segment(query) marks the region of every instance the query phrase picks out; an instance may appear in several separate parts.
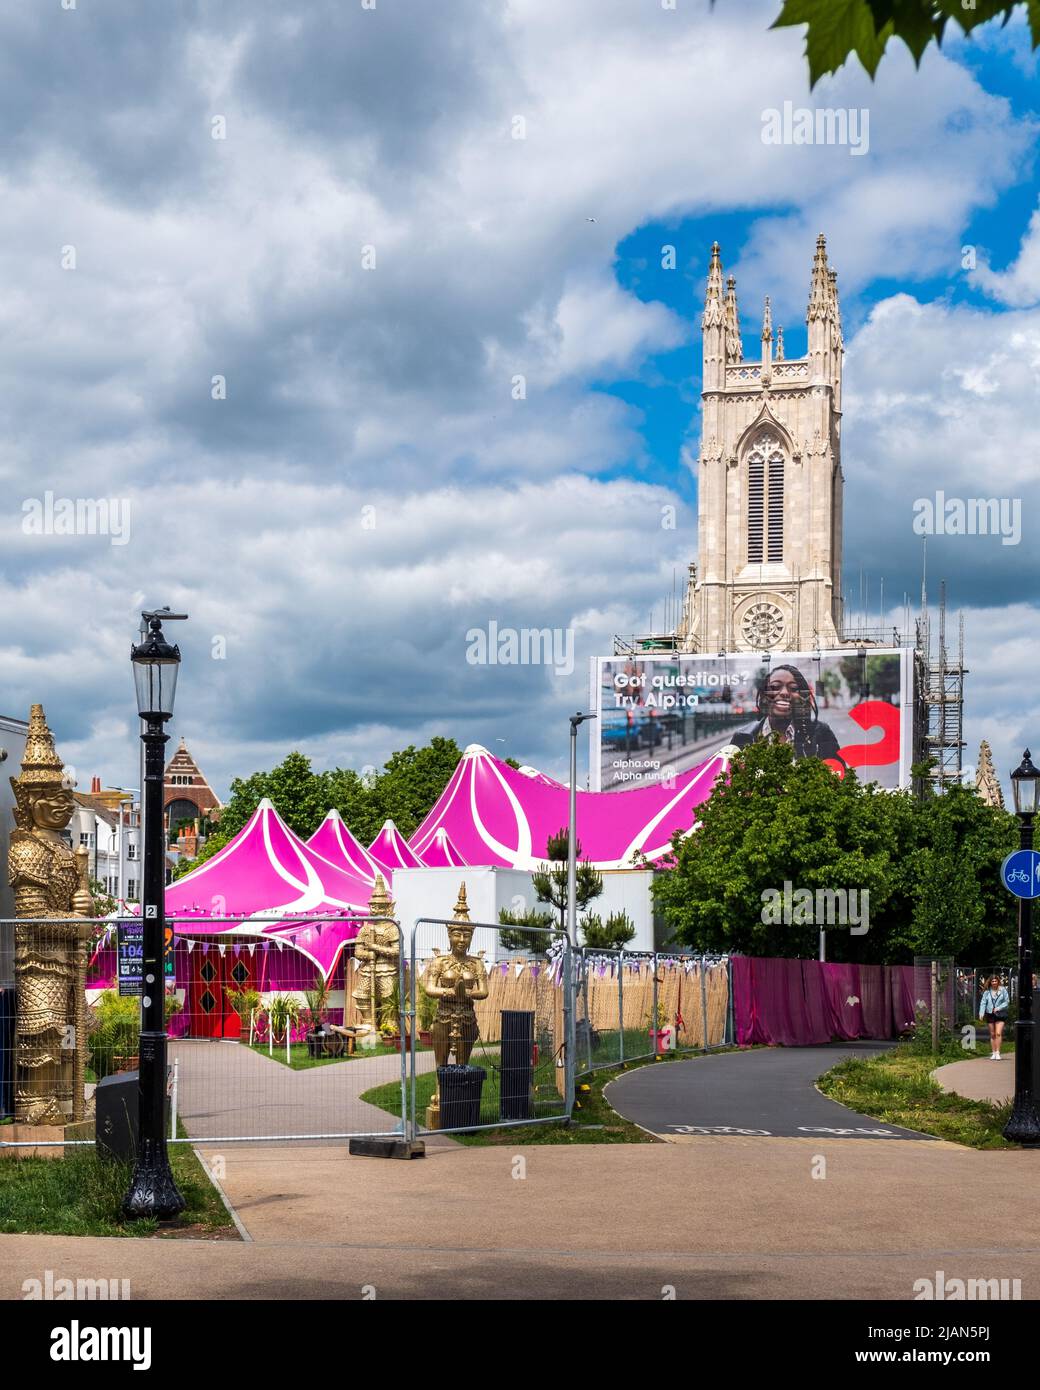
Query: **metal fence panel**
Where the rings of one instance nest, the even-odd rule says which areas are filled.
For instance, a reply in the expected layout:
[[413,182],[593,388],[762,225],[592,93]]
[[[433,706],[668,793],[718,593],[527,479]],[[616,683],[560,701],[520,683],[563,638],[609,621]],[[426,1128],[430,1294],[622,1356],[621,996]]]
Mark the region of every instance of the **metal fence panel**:
[[[403,1133],[407,1070],[407,961],[400,924],[386,917],[356,916],[358,935],[344,947],[327,977],[316,942],[331,923],[329,916],[301,917],[276,930],[255,919],[210,918],[168,919],[166,1009],[171,1141],[198,1144],[327,1139]],[[76,1008],[65,955],[70,922],[14,922],[20,940],[16,990],[0,993],[0,1147],[39,1147],[39,1138],[21,1138],[27,1079],[35,1069],[37,1091],[53,1090],[58,1097],[57,1124],[71,1121],[82,1086],[80,1110],[90,1120],[99,1083],[136,1069],[141,1010],[132,977],[139,917],[83,923],[86,987],[83,1030],[65,1029],[60,1050],[30,1037],[32,998],[42,990],[55,1018]],[[382,933],[383,954],[358,949],[373,932]],[[373,991],[368,960],[382,960]],[[16,1033],[14,993],[25,1015]]]
[[666,952],[651,953],[583,948],[576,955],[575,971],[578,983],[576,1030],[577,1055],[580,1071],[587,1072],[671,1051],[704,1050],[725,1045],[729,1036],[729,971],[727,959]]
[[[569,1119],[573,1104],[574,1061],[567,1043],[573,1011],[571,950],[565,933],[557,928],[514,928],[495,923],[464,923],[456,919],[418,918],[412,928],[409,958],[410,991],[409,1016],[413,1021],[409,1094],[409,1135],[464,1132]],[[456,966],[450,960],[450,930],[462,926],[472,930],[471,944],[461,944]],[[461,994],[475,993],[472,1025],[462,1000],[448,994],[434,995],[429,990],[448,990],[462,979]],[[429,1039],[435,1054],[424,1067],[415,1048],[416,1039]],[[461,1055],[481,1076],[455,1071],[455,1058]]]

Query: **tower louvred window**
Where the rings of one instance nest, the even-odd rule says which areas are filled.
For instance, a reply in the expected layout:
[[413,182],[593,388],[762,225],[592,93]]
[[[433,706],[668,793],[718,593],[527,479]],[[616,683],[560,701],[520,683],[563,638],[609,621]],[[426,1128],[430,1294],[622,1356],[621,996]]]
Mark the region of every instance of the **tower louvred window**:
[[772,436],[763,436],[756,441],[748,455],[747,466],[747,563],[782,563],[784,556],[784,455],[778,440]]

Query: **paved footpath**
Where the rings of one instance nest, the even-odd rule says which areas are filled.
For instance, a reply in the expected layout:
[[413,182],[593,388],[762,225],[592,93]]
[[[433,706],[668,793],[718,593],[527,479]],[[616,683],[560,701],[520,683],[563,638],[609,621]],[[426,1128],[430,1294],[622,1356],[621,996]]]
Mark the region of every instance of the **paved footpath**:
[[[20,1298],[24,1279],[45,1277],[128,1278],[136,1298],[218,1299],[360,1299],[370,1285],[378,1298],[543,1299],[658,1299],[671,1287],[679,1299],[882,1298],[912,1301],[914,1280],[936,1277],[1021,1279],[1023,1299],[1040,1298],[1040,1204],[1020,1200],[1040,1176],[1040,1154],[1024,1150],[975,1151],[945,1142],[891,1143],[819,1133],[809,1138],[687,1136],[681,1143],[569,1146],[431,1147],[426,1159],[407,1162],[349,1157],[345,1145],[235,1145],[204,1155],[222,1160],[221,1183],[249,1238],[229,1241],[0,1236],[0,1299]],[[981,1222],[975,1193],[987,1210],[1015,1211],[1015,1222]],[[732,1059],[761,1068],[772,1054],[764,1049]],[[732,1054],[691,1062],[706,1077]]]
[[999,1104],[1011,1100],[1015,1093],[1014,1054],[993,1062],[987,1057],[970,1059],[945,1065],[932,1073],[933,1078],[944,1091],[956,1093],[966,1098],[993,1102]]
[[845,1057],[870,1057],[884,1050],[885,1043],[851,1042],[817,1047],[757,1049],[640,1068],[618,1078],[606,1087],[607,1099],[620,1114],[651,1132],[672,1141],[681,1141],[692,1135],[730,1136],[737,1134],[794,1138],[827,1135],[831,1137],[918,1140],[930,1137],[856,1113],[818,1092],[813,1082]]
[[[359,1098],[370,1088],[401,1079],[400,1055],[359,1056],[348,1060],[295,1071],[273,1058],[236,1041],[180,1039],[170,1043],[170,1061],[177,1063],[179,1115],[192,1138],[224,1138],[361,1133],[388,1134],[399,1128],[399,1118]],[[418,1073],[434,1067],[433,1052],[420,1052],[416,1059]]]

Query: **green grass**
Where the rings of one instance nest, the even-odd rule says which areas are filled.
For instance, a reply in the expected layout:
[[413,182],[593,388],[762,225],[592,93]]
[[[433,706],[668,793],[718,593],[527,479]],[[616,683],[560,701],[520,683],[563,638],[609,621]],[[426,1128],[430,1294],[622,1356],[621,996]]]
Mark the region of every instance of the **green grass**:
[[[667,1065],[673,1061],[688,1060],[708,1054],[674,1052],[592,1072],[578,1078],[574,1116],[570,1124],[554,1122],[451,1135],[459,1143],[475,1146],[551,1145],[634,1143],[643,1144],[664,1142],[617,1114],[604,1097],[604,1088],[618,1076],[646,1065]],[[400,1118],[400,1087],[398,1082],[369,1089],[360,1097]],[[490,1070],[482,1098],[481,1118],[484,1123],[497,1121],[498,1092],[496,1074]],[[425,1109],[435,1089],[435,1077],[433,1072],[416,1077],[416,1097],[420,1120],[424,1120]],[[551,1094],[561,1103],[554,1079],[550,1076]],[[489,1093],[494,1096],[494,1107],[488,1104]],[[474,1054],[473,1063],[483,1066]]]
[[[306,1042],[290,1043],[290,1062],[286,1063],[284,1042],[281,1046],[276,1044],[270,1054],[266,1043],[244,1044],[261,1055],[278,1062],[283,1066],[287,1065],[293,1070],[302,1070],[356,1060],[365,1057],[392,1055],[399,1055],[398,1049],[381,1043],[371,1048],[365,1049],[358,1046],[354,1054],[337,1057],[312,1058],[308,1054],[308,1048]],[[416,1053],[427,1051],[426,1047],[416,1043]]]
[[[847,1059],[817,1080],[818,1088],[829,1097],[867,1116],[978,1149],[1013,1148],[1000,1133],[1009,1118],[1011,1105],[976,1101],[943,1091],[930,1075],[935,1068],[971,1057],[955,1040],[946,1039],[936,1055],[925,1041],[910,1041],[872,1059]],[[1001,1050],[1013,1053],[1011,1046]]]
[[237,1238],[234,1225],[218,1194],[189,1145],[176,1144],[169,1148],[171,1165],[177,1185],[187,1202],[186,1209],[176,1221],[160,1224],[153,1220],[125,1221],[120,1206],[130,1184],[133,1166],[98,1157],[93,1147],[72,1150],[62,1159],[0,1157],[0,1234],[23,1233],[91,1236]]

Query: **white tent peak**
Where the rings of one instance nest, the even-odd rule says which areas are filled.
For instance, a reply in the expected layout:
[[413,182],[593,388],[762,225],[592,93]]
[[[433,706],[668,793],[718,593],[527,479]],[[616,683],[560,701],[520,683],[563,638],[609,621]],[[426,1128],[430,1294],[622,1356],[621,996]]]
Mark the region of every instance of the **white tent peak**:
[[487,748],[477,743],[472,743],[466,747],[463,753],[463,758],[483,756],[491,756]]
[[272,800],[265,796],[259,801],[257,809],[259,811],[272,811],[278,814]]

